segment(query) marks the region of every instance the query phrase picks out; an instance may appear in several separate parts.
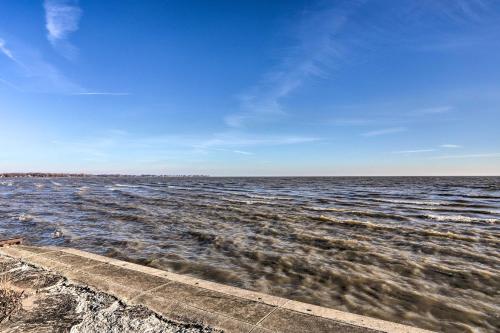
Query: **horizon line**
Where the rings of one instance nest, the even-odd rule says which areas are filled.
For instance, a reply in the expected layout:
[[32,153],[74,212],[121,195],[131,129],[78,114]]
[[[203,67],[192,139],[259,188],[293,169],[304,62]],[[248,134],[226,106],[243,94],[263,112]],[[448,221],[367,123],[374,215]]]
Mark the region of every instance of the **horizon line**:
[[188,174],[167,174],[115,173],[101,173],[69,172],[0,172],[0,178],[7,178],[7,175],[16,175],[19,177],[24,177],[28,176],[35,177],[39,177],[43,178],[43,176],[52,177],[93,177],[114,176],[143,177],[147,176],[158,177],[188,177],[211,178],[310,178],[319,177],[323,178],[344,177],[395,177],[500,177],[500,174],[464,174],[460,175],[442,174],[416,175],[365,175],[361,174],[343,175],[224,175]]

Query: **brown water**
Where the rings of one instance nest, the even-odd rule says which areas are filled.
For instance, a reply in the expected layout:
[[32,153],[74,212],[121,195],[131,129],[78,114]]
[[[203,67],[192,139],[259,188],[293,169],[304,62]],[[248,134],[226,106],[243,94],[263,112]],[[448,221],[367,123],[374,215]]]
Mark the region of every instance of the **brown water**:
[[0,179],[0,233],[3,237],[24,235],[31,244],[69,246],[219,282],[347,311],[440,331],[455,332],[495,332],[500,326],[500,177],[461,178],[231,178],[89,177],[85,178],[22,178]]

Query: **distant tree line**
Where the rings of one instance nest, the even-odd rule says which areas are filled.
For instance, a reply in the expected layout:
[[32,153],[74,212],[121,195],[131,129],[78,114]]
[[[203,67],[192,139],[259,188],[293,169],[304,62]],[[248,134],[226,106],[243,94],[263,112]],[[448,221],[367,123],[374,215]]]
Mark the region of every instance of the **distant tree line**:
[[172,178],[179,177],[210,177],[207,175],[146,175],[148,174],[142,175],[134,175],[112,174],[101,174],[93,175],[95,174],[75,173],[52,173],[32,172],[27,173],[0,173],[0,178],[18,178],[23,177],[28,178],[33,177],[42,178],[65,177],[174,177]]
[[35,172],[32,172],[28,173],[0,173],[0,178],[8,178],[29,177],[37,177],[41,178],[58,177],[80,177],[89,176],[89,175],[81,173],[82,174],[66,173],[47,173]]

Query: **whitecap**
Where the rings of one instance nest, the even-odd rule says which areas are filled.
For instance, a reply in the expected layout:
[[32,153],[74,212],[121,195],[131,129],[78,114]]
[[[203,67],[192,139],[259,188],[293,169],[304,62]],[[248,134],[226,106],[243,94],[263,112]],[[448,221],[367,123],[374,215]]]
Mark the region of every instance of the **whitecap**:
[[18,215],[18,220],[22,222],[28,222],[33,220],[34,218],[33,216],[29,214],[24,214],[24,213],[19,216]]
[[400,204],[421,205],[426,206],[424,205],[430,206],[445,205],[446,203],[447,202],[437,201],[424,201],[412,200],[392,199],[377,199],[373,201]]
[[328,207],[305,207],[308,209],[315,211],[326,211],[343,212],[353,212],[347,209],[340,208]]
[[133,188],[137,188],[141,186],[137,185],[123,184],[121,184],[117,183],[119,184],[114,184],[114,186],[118,187]]
[[190,190],[192,190],[192,188],[180,186],[170,185],[168,185],[168,188],[175,189]]
[[491,223],[489,224],[499,223],[500,221],[499,219],[491,218],[481,218],[473,217],[458,215],[439,215],[427,214],[426,217],[437,221],[444,222],[451,222],[474,223]]

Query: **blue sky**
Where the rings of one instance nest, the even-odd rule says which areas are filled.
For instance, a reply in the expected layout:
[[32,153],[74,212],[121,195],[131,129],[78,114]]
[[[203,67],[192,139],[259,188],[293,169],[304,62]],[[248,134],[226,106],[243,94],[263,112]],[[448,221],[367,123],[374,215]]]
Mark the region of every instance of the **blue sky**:
[[118,173],[243,175],[500,175],[500,2],[491,0],[311,1],[47,1],[0,0],[0,172],[27,171]]

